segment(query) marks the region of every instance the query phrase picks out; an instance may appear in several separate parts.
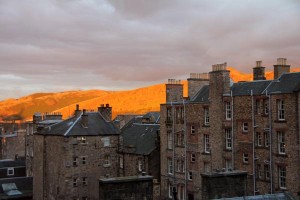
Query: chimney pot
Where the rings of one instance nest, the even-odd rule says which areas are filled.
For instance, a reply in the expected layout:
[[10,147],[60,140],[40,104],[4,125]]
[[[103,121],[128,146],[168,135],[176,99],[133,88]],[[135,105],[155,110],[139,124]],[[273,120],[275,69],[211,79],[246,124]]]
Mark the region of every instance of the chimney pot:
[[79,104],[76,104],[76,110],[79,110]]

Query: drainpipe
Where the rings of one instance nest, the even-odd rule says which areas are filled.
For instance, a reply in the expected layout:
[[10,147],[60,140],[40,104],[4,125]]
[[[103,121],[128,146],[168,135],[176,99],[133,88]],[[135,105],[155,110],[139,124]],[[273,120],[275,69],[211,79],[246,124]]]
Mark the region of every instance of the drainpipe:
[[273,168],[272,164],[273,166],[272,155],[272,112],[271,99],[271,95],[267,93],[267,92],[266,90],[266,94],[269,99],[269,106],[268,104],[269,108],[269,155],[270,159],[269,161],[270,177],[270,193],[273,194]]
[[175,167],[174,169],[175,163],[175,110],[173,105],[171,101],[172,117],[172,146],[173,150],[172,154],[173,152],[172,159],[172,165],[173,181],[173,187],[175,187]]
[[185,160],[185,176],[184,180],[185,184],[185,189],[184,194],[185,198],[183,199],[188,199],[186,198],[187,196],[187,183],[188,185],[187,178],[187,139],[186,124],[186,109],[184,100],[183,98],[183,102],[184,116],[184,134],[185,150],[185,156],[184,154]]
[[252,151],[253,155],[252,157],[253,159],[253,194],[255,197],[256,193],[256,179],[255,162],[255,126],[254,109],[253,110],[254,105],[253,92],[251,89],[251,100],[252,106],[251,104],[252,116],[252,129],[253,135],[252,140],[253,140],[252,144],[253,143],[252,147],[253,149],[253,153]]
[[231,95],[230,93],[231,97],[231,143],[232,147],[231,145],[232,150],[231,148],[232,152],[232,166],[233,170],[235,169],[234,158],[234,130],[233,132],[234,124],[234,118],[233,120],[234,116],[234,103],[232,91],[231,89]]

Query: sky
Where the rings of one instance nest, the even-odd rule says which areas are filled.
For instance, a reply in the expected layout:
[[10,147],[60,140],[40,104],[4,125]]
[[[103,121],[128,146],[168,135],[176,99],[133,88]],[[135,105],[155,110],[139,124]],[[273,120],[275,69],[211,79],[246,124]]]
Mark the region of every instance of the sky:
[[210,72],[213,64],[226,62],[231,66],[245,73],[251,73],[256,61],[262,59],[262,64],[268,70],[272,70],[277,58],[282,57],[286,58],[291,67],[300,67],[300,0],[140,0],[0,0],[0,101],[9,98],[16,98],[33,93],[73,90],[99,89],[108,90],[127,90],[165,82],[168,78],[184,79],[188,78],[190,73]]

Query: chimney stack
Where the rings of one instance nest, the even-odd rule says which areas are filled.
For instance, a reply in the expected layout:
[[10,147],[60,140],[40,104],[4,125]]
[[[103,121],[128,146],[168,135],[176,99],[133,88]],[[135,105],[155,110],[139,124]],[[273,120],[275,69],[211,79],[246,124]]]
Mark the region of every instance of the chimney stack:
[[168,83],[166,85],[166,102],[182,102],[183,98],[183,85],[180,80],[172,79],[168,79]]
[[74,113],[76,114],[74,114],[77,119],[81,114],[81,110],[79,110],[79,104],[76,104],[76,109]]
[[227,70],[227,63],[225,62],[223,62],[225,63],[212,65],[212,70],[209,74],[209,84],[210,88],[209,93],[211,99],[216,98],[222,97],[225,94],[230,94],[230,72],[231,71]]
[[81,118],[81,123],[84,128],[88,128],[88,116],[86,112],[86,109],[83,109],[83,112]]
[[106,121],[111,121],[112,119],[112,107],[107,104],[104,106],[104,104],[100,104],[102,105],[99,107],[98,106],[98,111],[103,117]]
[[253,80],[266,80],[265,75],[265,67],[262,66],[262,61],[256,61],[256,67],[253,68]]
[[190,76],[191,77],[187,79],[188,81],[188,96],[190,99],[194,96],[195,96],[198,91],[204,86],[209,84],[209,74],[207,73],[191,73]]
[[283,73],[289,73],[290,71],[290,65],[287,65],[287,59],[285,58],[279,58],[277,59],[277,63],[278,64],[274,65],[274,79],[276,79],[280,77]]

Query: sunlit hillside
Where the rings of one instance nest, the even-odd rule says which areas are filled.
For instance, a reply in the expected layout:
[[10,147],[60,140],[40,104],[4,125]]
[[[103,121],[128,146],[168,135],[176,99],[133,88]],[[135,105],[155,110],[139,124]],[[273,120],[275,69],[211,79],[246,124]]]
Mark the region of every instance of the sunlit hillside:
[[[119,114],[124,114],[128,113],[137,114],[142,114],[151,111],[159,111],[160,104],[165,102],[165,84],[158,84],[152,86],[125,91],[104,91],[98,90],[76,91],[70,91],[54,93],[37,93],[17,99],[8,99],[0,102],[0,120],[9,120],[17,119],[30,120],[35,112],[45,113],[46,112],[61,112],[64,118],[67,118],[72,115],[77,104],[79,104],[81,109],[83,108],[91,110],[97,109],[101,104],[110,104],[113,109],[113,117]],[[244,74],[233,68],[229,68],[231,76],[234,82],[243,81],[251,81],[253,78],[252,74]],[[273,72],[267,70],[266,75],[267,79],[273,79]],[[187,96],[187,82],[183,81],[185,91],[183,95]],[[300,68],[293,68],[291,72],[300,71]]]

